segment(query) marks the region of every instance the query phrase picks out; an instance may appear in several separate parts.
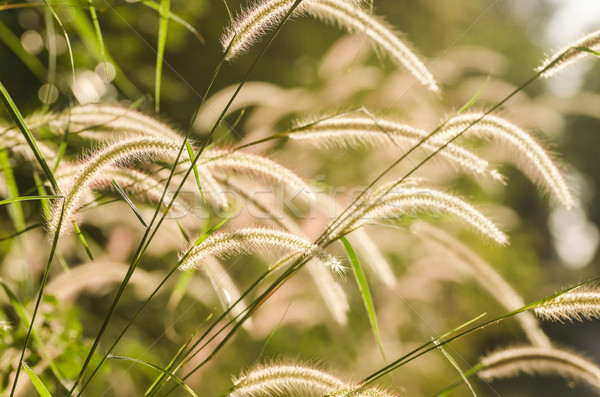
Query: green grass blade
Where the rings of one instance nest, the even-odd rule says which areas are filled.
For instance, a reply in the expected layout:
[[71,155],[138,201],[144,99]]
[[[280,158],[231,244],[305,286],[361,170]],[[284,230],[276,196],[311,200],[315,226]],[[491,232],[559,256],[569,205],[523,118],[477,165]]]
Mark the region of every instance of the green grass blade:
[[87,243],[83,234],[74,219],[73,218],[72,223],[73,225],[76,233],[84,248],[90,260],[94,260],[91,250]]
[[[189,345],[193,339],[197,336],[198,332],[197,330],[194,334],[192,334],[180,348],[175,355],[168,365],[166,370],[169,370],[175,366],[177,361],[178,361],[182,354]],[[157,384],[163,380],[165,375],[161,374],[153,383],[148,389],[145,394],[146,396],[155,388]],[[212,312],[207,319],[204,323],[206,323],[212,316]]]
[[457,113],[460,114],[469,109],[477,100],[488,84],[491,78],[491,75],[489,75],[484,83],[471,99],[464,105],[461,107]]
[[6,241],[16,237],[31,230],[41,227],[42,227],[42,223],[37,223],[39,224],[34,224],[27,227],[14,233],[4,237],[0,237],[0,242]]
[[53,170],[55,173],[63,157],[67,147],[69,135],[70,135],[70,108],[69,111],[69,117],[65,131],[64,136],[59,147],[55,164]]
[[54,9],[47,0],[43,0],[46,7],[52,14],[54,18],[57,22],[61,28],[63,35],[65,39],[69,55],[73,80],[74,82],[75,77],[75,73],[74,60],[72,48],[69,36],[63,24],[58,15]]
[[196,181],[201,195],[204,202],[206,203],[206,200],[204,196],[202,188],[198,170],[197,166],[197,162],[195,162],[195,152],[188,139],[186,137],[185,143],[186,147],[190,160],[193,164],[193,170]]
[[466,375],[462,370],[458,364],[449,353],[445,351],[445,350],[442,346],[438,346],[438,348],[442,353],[445,357],[459,373],[461,378],[463,381],[469,388],[471,392],[474,397],[478,397],[477,396],[472,386],[468,380]]
[[[43,183],[38,173],[39,172],[33,172],[34,181],[36,185],[36,187],[39,197],[49,197],[46,191]],[[44,216],[48,216],[51,212],[50,205],[47,199],[43,198],[45,199],[41,199],[42,212]],[[58,198],[62,196],[57,196],[54,198]]]
[[382,341],[379,330],[373,301],[364,271],[363,270],[356,253],[349,241],[343,236],[340,241],[341,241],[351,262],[353,272],[366,310],[370,321],[373,332],[379,346],[382,355],[385,361],[386,359]]
[[41,200],[50,199],[60,198],[64,196],[52,195],[44,195],[42,196],[23,196],[4,200],[0,200],[0,205],[3,205],[11,203],[15,203],[23,201]]
[[60,191],[53,174],[43,157],[39,149],[31,132],[25,123],[23,118],[19,110],[2,83],[0,81],[0,93],[2,101],[11,116],[23,134],[28,144],[41,167],[46,177],[50,182],[55,193],[59,193]]
[[[25,327],[30,327],[31,323],[28,315],[24,307],[20,301],[4,280],[0,276],[0,286],[4,291],[17,315]],[[65,379],[60,373],[55,363],[50,357],[36,331],[32,329],[31,331],[31,335],[39,348],[41,356],[47,361],[50,368],[54,375],[65,388],[67,388],[67,384]]]
[[235,211],[216,225],[212,227],[200,236],[195,242],[195,246],[197,246],[200,244],[221,227],[230,219],[238,213],[243,207],[244,206],[242,206]]
[[98,43],[98,46],[100,50],[100,55],[103,60],[105,75],[107,81],[109,81],[107,63],[104,42],[102,33],[97,14],[96,9],[93,4],[92,0],[87,0],[88,8],[90,15],[92,19],[92,22]]
[[137,88],[125,75],[112,57],[109,50],[105,47],[103,52],[98,43],[93,25],[83,10],[77,6],[70,8],[74,14],[71,24],[90,53],[98,62],[103,62],[104,58],[114,66],[116,73],[114,81],[117,86],[123,91],[125,95],[132,99],[139,98],[143,95]]
[[29,377],[32,382],[33,385],[36,390],[41,397],[52,397],[50,393],[41,380],[28,365],[24,362],[23,361],[22,365]]
[[189,244],[191,240],[189,235],[185,230],[179,221],[180,220],[175,219],[175,221],[182,235],[188,244]]
[[[182,18],[176,14],[169,10],[168,13],[168,18],[173,21],[180,24],[193,34],[202,44],[205,44],[205,41],[201,34],[192,25]],[[160,13],[160,5],[150,0],[141,0],[142,4]]]
[[19,197],[19,191],[8,154],[9,153],[3,150],[0,153],[0,165],[5,181],[7,188],[7,193],[8,199],[0,201],[0,205],[11,203],[15,203],[9,210],[15,230],[21,230],[25,228],[25,219],[20,201],[23,201],[23,197]]
[[573,47],[576,49],[582,51],[587,52],[596,56],[600,57],[600,52],[594,50],[590,48],[584,47]]
[[135,214],[138,219],[143,225],[147,229],[148,225],[141,214],[132,201],[131,201],[126,193],[119,185],[115,180],[112,180],[111,183],[126,202]]
[[124,360],[129,361],[147,366],[154,369],[171,378],[188,392],[191,396],[198,397],[189,386],[185,384],[182,380],[175,375],[164,369],[158,366],[148,362],[132,358],[119,356],[110,355],[109,358],[119,360]]
[[473,366],[462,374],[460,379],[455,382],[434,396],[437,397],[445,397],[449,396],[454,389],[459,386],[465,383],[464,378],[468,378],[475,374],[484,367],[481,363],[478,363]]
[[19,58],[38,80],[42,83],[46,81],[47,72],[46,68],[37,57],[25,51],[20,40],[7,26],[0,22],[0,38],[13,53]]
[[164,55],[165,52],[169,20],[168,15],[170,8],[170,0],[160,0],[159,19],[159,26],[156,62],[155,83],[155,110],[158,114],[160,110],[160,96],[162,75]]

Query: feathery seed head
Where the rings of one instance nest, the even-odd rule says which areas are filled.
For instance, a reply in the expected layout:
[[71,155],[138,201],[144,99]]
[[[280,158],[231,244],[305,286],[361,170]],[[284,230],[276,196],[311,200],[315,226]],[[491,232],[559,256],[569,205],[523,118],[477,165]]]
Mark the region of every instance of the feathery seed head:
[[[377,18],[362,10],[358,5],[359,1],[343,0],[303,0],[291,15],[305,14],[336,25],[350,32],[362,32],[380,51],[388,56],[395,64],[405,66],[418,80],[422,84],[435,93],[439,93],[439,89],[432,75],[418,58],[398,36],[384,23]],[[235,20],[232,26],[227,28],[221,39],[221,44],[226,52],[226,59],[230,60],[244,52],[255,42],[269,30],[281,22],[296,0],[265,0],[256,3],[241,13]]]
[[336,397],[393,397],[394,395],[378,387],[364,387],[341,379],[321,369],[306,364],[286,363],[273,363],[265,365],[258,366],[244,373],[234,381],[234,389],[230,395],[235,397],[250,396],[260,396],[276,394],[303,394]]
[[198,163],[198,169],[203,168],[215,173],[221,172],[225,169],[230,169],[257,174],[278,182],[291,189],[294,193],[299,192],[299,197],[307,198],[312,201],[316,199],[316,195],[312,188],[308,185],[298,176],[288,169],[269,159],[261,156],[239,151],[230,151],[215,149],[204,150],[201,158]]
[[600,390],[600,369],[597,364],[583,357],[579,354],[562,349],[552,348],[542,348],[526,346],[508,348],[489,354],[481,359],[481,364],[485,367],[478,372],[479,376],[488,382],[496,379],[513,377],[523,373],[527,374],[558,375],[569,379],[573,378],[582,381],[595,388]]
[[264,252],[271,252],[275,249],[283,253],[315,258],[319,262],[335,273],[343,273],[344,268],[338,259],[330,255],[309,241],[290,233],[278,230],[262,228],[245,228],[230,232],[213,233],[197,246],[193,246],[187,256],[184,256],[188,250],[184,250],[180,254],[181,263],[179,269],[185,271],[189,271],[198,267],[205,258],[210,256],[221,257],[257,251]]
[[541,77],[546,78],[550,77],[572,64],[592,55],[581,48],[588,49],[596,52],[600,51],[600,29],[587,34],[566,46],[545,59],[543,63],[538,69],[538,71],[543,71]]
[[[338,116],[313,122],[297,123],[295,124],[308,126],[287,135],[290,139],[302,142],[317,148],[322,147],[331,147],[352,148],[394,144],[402,148],[404,143],[413,147],[429,135],[425,130],[396,122],[391,120],[351,116]],[[490,168],[488,162],[460,146],[454,143],[449,143],[438,154],[458,167],[476,175],[486,174],[499,181],[503,181],[503,176],[496,170]],[[448,142],[436,134],[421,144],[422,148],[431,154]]]
[[[60,230],[61,234],[68,230],[71,218],[79,206],[82,198],[98,178],[102,176],[103,171],[116,164],[124,164],[133,160],[148,161],[160,161],[173,162],[179,149],[179,144],[169,139],[152,137],[143,137],[141,138],[128,138],[106,146],[98,150],[84,160],[78,173],[64,193],[64,215]],[[62,202],[55,201],[50,215],[49,224],[50,231],[56,231],[60,217]]]
[[508,243],[508,238],[491,220],[465,201],[455,196],[424,186],[417,187],[400,185],[391,189],[388,185],[384,185],[358,202],[352,214],[348,219],[335,229],[337,233],[341,232],[345,234],[368,223],[381,223],[391,219],[397,219],[405,214],[417,211],[433,211],[436,216],[438,212],[447,213],[454,215],[470,227],[499,244],[504,245]]
[[600,318],[600,289],[597,284],[590,286],[585,286],[577,287],[544,302],[534,308],[534,313],[543,319],[563,322],[565,320],[573,322],[574,320],[583,321],[584,318],[589,320]]
[[532,136],[514,124],[500,117],[478,113],[465,113],[452,118],[446,122],[444,126],[437,134],[439,138],[446,140],[452,139],[466,128],[471,126],[462,136],[474,135],[481,137],[494,139],[511,150],[510,154],[515,157],[517,167],[542,189],[550,192],[553,198],[563,206],[570,208],[576,205],[576,201],[569,189],[564,177],[553,159]]

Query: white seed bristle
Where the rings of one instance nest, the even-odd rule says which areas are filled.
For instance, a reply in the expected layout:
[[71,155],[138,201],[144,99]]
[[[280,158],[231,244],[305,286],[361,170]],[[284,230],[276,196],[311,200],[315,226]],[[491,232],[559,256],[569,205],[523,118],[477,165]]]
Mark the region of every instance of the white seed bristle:
[[[404,66],[427,88],[436,93],[440,91],[432,75],[418,58],[409,48],[384,22],[364,11],[357,5],[358,1],[340,0],[303,0],[291,15],[306,14],[336,25],[350,32],[361,32],[383,53],[389,57],[395,64]],[[222,48],[227,51],[226,59],[231,60],[246,51],[263,35],[282,21],[293,5],[296,0],[266,0],[257,2],[249,8],[244,10],[225,31],[221,39]]]
[[383,223],[387,220],[396,219],[416,211],[435,211],[434,215],[438,215],[437,211],[454,215],[471,228],[502,246],[508,243],[508,238],[493,222],[467,202],[455,196],[424,186],[416,187],[401,185],[394,187],[394,183],[381,186],[372,193],[367,195],[357,204],[350,217],[336,228],[334,233],[347,233],[366,224],[376,223]]
[[[213,256],[221,258],[236,254],[249,253],[256,251],[267,252],[278,250],[286,254],[292,254],[314,258],[334,273],[342,273],[344,268],[338,259],[328,254],[309,241],[293,234],[284,231],[264,228],[244,228],[230,232],[218,232],[211,235],[197,246],[192,247],[190,252],[180,265],[179,269],[183,271],[189,271],[198,267],[206,257]],[[186,250],[181,253],[182,258]]]
[[[305,129],[299,126],[299,130],[287,135],[290,139],[302,142],[317,148],[330,147],[351,148],[393,144],[403,148],[402,144],[416,145],[429,135],[427,131],[390,120],[351,116],[340,116],[323,119],[315,122],[296,123],[297,126],[306,125]],[[448,143],[438,154],[460,168],[477,175],[487,175],[498,181],[504,181],[502,176],[497,170],[489,168],[489,163],[468,150],[454,143]],[[429,153],[435,152],[447,142],[436,134],[421,144],[422,148]]]
[[541,75],[544,79],[550,77],[572,64],[585,58],[593,55],[590,53],[581,49],[582,48],[588,49],[596,52],[600,51],[600,30],[596,30],[586,35],[571,43],[567,46],[557,51],[546,59],[538,69],[538,71],[544,71]]
[[600,390],[600,369],[598,365],[576,353],[571,352],[567,350],[554,348],[541,348],[524,346],[522,347],[512,347],[489,354],[481,359],[484,368],[478,372],[479,376],[485,380],[490,381],[500,378],[510,378],[522,374],[558,375],[569,379],[574,379],[582,381],[595,388]]
[[600,288],[596,285],[592,286],[578,287],[542,303],[533,310],[535,314],[545,320],[561,321],[583,321],[584,318],[589,320],[600,318]]
[[486,138],[493,138],[500,144],[507,146],[511,151],[511,156],[515,156],[516,166],[543,190],[550,192],[553,198],[563,206],[570,208],[576,205],[576,201],[568,187],[565,178],[552,158],[532,136],[514,124],[500,117],[489,115],[485,116],[481,113],[468,113],[451,118],[438,133],[440,138],[450,140],[470,125],[473,124],[462,136],[474,135]]

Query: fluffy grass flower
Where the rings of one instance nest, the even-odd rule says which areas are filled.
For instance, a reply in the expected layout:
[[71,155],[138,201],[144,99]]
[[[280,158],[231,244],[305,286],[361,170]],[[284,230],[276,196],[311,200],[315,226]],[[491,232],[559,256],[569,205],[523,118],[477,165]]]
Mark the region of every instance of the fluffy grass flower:
[[575,320],[580,321],[600,318],[600,290],[596,284],[592,286],[583,286],[572,289],[542,303],[534,308],[534,313],[543,319],[557,321],[571,321]]
[[[192,247],[190,252],[183,260],[179,268],[184,271],[189,271],[200,266],[205,258],[212,256],[222,258],[237,254],[250,253],[255,251],[271,253],[275,250],[285,254],[289,254],[314,258],[334,273],[342,273],[344,268],[338,259],[328,254],[309,241],[293,234],[279,230],[263,228],[243,228],[230,232],[219,232],[212,234],[198,245]],[[179,254],[182,259],[187,250]]]
[[426,186],[416,185],[410,185],[387,183],[376,189],[371,193],[364,196],[353,208],[349,217],[334,229],[333,235],[346,234],[366,224],[379,224],[418,212],[430,211],[436,216],[440,213],[449,213],[456,217],[471,228],[499,244],[504,245],[508,243],[508,238],[493,222],[467,202],[457,197]]
[[545,59],[543,63],[538,70],[543,72],[540,76],[547,78],[552,76],[572,64],[593,55],[584,49],[600,52],[600,30],[596,30],[580,38],[554,53]]
[[518,168],[543,190],[549,192],[555,201],[568,208],[575,206],[576,202],[559,167],[556,162],[532,136],[516,125],[500,117],[491,115],[484,115],[480,113],[466,113],[454,117],[447,121],[441,131],[437,133],[439,139],[450,140],[466,128],[473,124],[463,135],[463,137],[474,135],[484,138],[494,139],[497,143],[506,147],[509,155],[514,158]]
[[[351,148],[390,145],[396,145],[402,148],[407,144],[411,147],[417,144],[430,134],[425,130],[387,119],[355,116],[336,116],[314,121],[297,122],[295,126],[298,130],[287,135],[290,139],[304,143],[316,148],[329,147]],[[466,149],[454,143],[450,143],[438,154],[452,164],[475,175],[488,175],[497,180],[502,181],[504,177],[496,170],[491,168],[488,162]],[[435,135],[424,142],[421,146],[427,153],[432,153],[448,142]]]
[[551,348],[541,348],[525,346],[503,349],[487,355],[480,360],[484,368],[477,373],[486,381],[502,378],[510,378],[522,374],[558,375],[568,379],[575,379],[586,383],[596,389],[600,390],[600,366],[578,354],[563,349]]
[[320,396],[325,395],[339,397],[393,397],[391,393],[377,387],[363,387],[344,380],[321,369],[305,364],[288,363],[284,364],[273,363],[266,365],[261,365],[245,372],[234,380],[234,386],[230,395],[235,397],[252,396],[299,394]]
[[[396,64],[404,66],[417,78],[419,82],[432,91],[438,93],[439,89],[432,75],[418,58],[387,24],[359,7],[357,1],[343,0],[302,0],[292,15],[306,14],[336,25],[350,32],[362,32],[372,43],[378,49]],[[232,59],[244,52],[269,30],[278,24],[289,11],[296,0],[263,0],[246,9],[233,21],[233,25],[226,30],[221,39],[222,47],[227,51],[225,59]]]

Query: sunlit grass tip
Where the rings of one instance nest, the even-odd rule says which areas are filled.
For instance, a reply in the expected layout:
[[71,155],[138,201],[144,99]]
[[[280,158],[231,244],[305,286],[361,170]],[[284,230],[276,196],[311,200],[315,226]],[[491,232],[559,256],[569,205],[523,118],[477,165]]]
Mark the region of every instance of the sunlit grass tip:
[[515,161],[517,167],[535,183],[543,191],[549,192],[552,198],[557,202],[567,208],[571,208],[577,205],[577,201],[571,191],[557,161],[528,133],[516,125],[501,117],[474,112],[459,115],[448,120],[437,134],[442,139],[451,139],[469,127],[462,136],[467,137],[473,134],[483,138],[493,138],[497,143],[506,147],[511,160]]
[[600,318],[600,288],[596,285],[578,287],[568,291],[542,303],[534,308],[534,313],[541,318],[546,320],[561,321],[559,322],[568,321],[572,322],[575,320],[580,321]]
[[314,258],[334,273],[343,273],[345,268],[337,258],[327,253],[309,241],[293,234],[280,230],[255,227],[249,227],[230,232],[220,232],[212,234],[198,245],[192,247],[188,255],[184,259],[185,249],[180,255],[183,259],[179,269],[185,271],[189,271],[201,266],[204,259],[210,256],[222,258],[237,254],[259,252],[271,253],[278,251],[282,253]]
[[[396,64],[404,66],[416,77],[419,82],[433,92],[439,93],[440,89],[429,71],[413,52],[386,23],[362,9],[358,5],[359,1],[344,0],[303,0],[291,15],[306,14],[336,25],[350,32],[364,33],[373,45]],[[249,49],[261,36],[281,22],[296,0],[267,0],[258,2],[243,11],[233,22],[233,26],[227,28],[221,39],[222,48],[227,51],[226,59],[231,60]]]
[[421,148],[428,153],[432,153],[447,145],[437,154],[458,168],[475,175],[486,175],[500,182],[504,182],[504,177],[485,160],[479,157],[470,151],[455,143],[449,143],[435,134],[427,139],[429,133],[423,129],[415,127],[385,118],[368,117],[352,115],[348,116],[325,117],[317,120],[296,121],[295,126],[296,130],[287,135],[290,139],[301,142],[316,148],[329,148],[333,147],[348,148],[356,148],[389,145],[396,146],[402,150],[406,150],[417,144],[421,143]]
[[543,71],[541,76],[545,78],[551,77],[560,71],[573,64],[590,56],[597,55],[592,53],[600,51],[600,29],[585,35],[547,57],[537,71]]
[[301,363],[273,363],[257,366],[245,372],[234,380],[234,386],[230,395],[236,397],[273,395],[291,395],[326,395],[332,397],[392,397],[392,394],[378,387],[362,387],[342,379],[326,371],[315,366]]
[[[142,161],[165,161],[170,162],[174,161],[179,145],[171,140],[163,138],[149,137],[122,139],[114,144],[107,145],[99,149],[85,159],[80,169],[69,186],[64,193],[64,220],[60,229],[61,234],[69,229],[70,219],[78,208],[83,197],[98,178],[102,178],[103,171],[116,164],[123,165],[135,160]],[[56,232],[61,213],[61,202],[55,202],[50,215],[49,226],[51,232]]]
[[355,205],[350,216],[334,229],[333,235],[346,234],[366,224],[381,224],[387,221],[398,219],[403,216],[414,216],[418,212],[430,211],[432,216],[437,217],[443,213],[448,213],[458,218],[469,227],[498,244],[503,245],[508,244],[508,237],[491,220],[470,204],[460,198],[424,185],[397,185],[393,182],[383,185],[370,194],[365,195],[362,200]]

